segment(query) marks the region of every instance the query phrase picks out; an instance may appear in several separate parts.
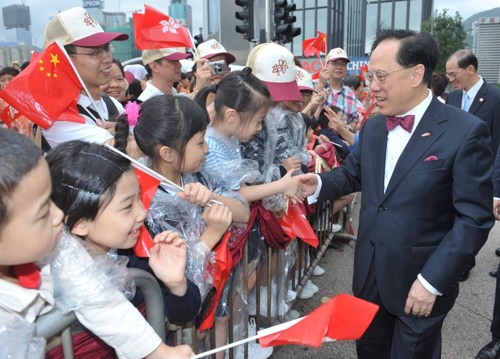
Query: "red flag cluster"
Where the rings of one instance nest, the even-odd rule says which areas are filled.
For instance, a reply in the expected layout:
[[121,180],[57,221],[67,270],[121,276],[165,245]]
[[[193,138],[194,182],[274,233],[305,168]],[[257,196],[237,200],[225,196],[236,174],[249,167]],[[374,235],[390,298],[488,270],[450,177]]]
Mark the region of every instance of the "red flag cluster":
[[2,118],[7,123],[12,122],[16,117],[10,106],[30,120],[46,130],[57,120],[63,120],[84,123],[83,117],[78,113],[77,102],[82,86],[65,52],[57,41],[48,46],[41,54],[33,56],[29,66],[18,75],[0,92],[0,96],[8,105],[2,113]]
[[176,47],[184,47],[193,48],[193,43],[188,29],[178,24],[176,20],[148,5],[144,5],[145,9],[144,14],[138,13],[133,13],[134,31],[136,46],[139,50],[143,50]]
[[326,53],[326,34],[321,32],[317,30],[318,36],[313,38],[305,39],[302,44],[304,55],[306,57],[313,55],[320,57],[320,53]]

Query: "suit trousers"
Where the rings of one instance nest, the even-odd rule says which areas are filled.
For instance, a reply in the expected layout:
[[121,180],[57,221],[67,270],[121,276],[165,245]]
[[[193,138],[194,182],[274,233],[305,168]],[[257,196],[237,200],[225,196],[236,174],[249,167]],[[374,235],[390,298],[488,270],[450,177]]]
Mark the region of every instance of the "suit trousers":
[[377,286],[373,261],[372,259],[369,273],[364,286],[361,291],[358,297],[379,305],[379,309],[373,321],[365,333],[356,343],[358,359],[439,359],[441,356],[441,330],[446,314],[433,317],[398,316],[386,310],[380,297]]
[[[490,330],[491,330],[492,336],[496,338],[500,338],[500,278],[499,280],[500,275],[497,271],[496,282],[495,300],[494,302],[493,317]],[[498,270],[500,270],[500,264],[499,262]]]

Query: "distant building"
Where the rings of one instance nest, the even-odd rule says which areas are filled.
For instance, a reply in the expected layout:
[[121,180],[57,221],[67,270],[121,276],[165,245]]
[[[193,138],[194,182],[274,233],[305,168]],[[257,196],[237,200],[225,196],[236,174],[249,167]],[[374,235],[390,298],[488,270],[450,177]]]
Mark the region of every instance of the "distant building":
[[478,72],[487,82],[500,84],[500,17],[482,17],[473,24],[473,50],[478,60],[479,65]]
[[31,24],[30,13],[30,7],[23,5],[10,5],[2,8],[3,21],[5,29],[15,29],[16,39],[21,45],[32,46],[32,37],[30,29]]
[[188,28],[193,34],[192,23],[192,11],[191,6],[187,4],[187,0],[171,0],[171,5],[169,6],[168,15],[173,18],[181,25]]

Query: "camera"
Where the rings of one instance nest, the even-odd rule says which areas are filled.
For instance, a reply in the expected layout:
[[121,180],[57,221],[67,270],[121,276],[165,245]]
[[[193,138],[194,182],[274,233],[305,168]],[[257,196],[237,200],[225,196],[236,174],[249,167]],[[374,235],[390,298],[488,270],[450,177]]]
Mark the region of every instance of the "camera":
[[224,60],[219,60],[221,61],[209,62],[208,64],[210,67],[214,75],[220,75],[225,73],[227,68],[227,66]]

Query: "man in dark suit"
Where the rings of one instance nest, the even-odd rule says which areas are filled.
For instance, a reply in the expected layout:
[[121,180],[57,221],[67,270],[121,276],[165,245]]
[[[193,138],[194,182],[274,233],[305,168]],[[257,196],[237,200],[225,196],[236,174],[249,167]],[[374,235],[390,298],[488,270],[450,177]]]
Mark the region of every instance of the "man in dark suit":
[[[496,288],[492,322],[490,328],[492,335],[492,340],[479,351],[475,359],[500,359],[500,276],[496,276]],[[493,213],[497,221],[500,220],[500,157],[497,152],[494,165],[493,175],[494,198],[493,203]],[[500,269],[500,262],[499,267]]]
[[378,304],[380,308],[373,322],[357,344],[358,358],[420,358],[424,359],[441,358],[441,329],[444,318],[452,307],[458,294],[458,279],[467,264],[483,245],[494,222],[491,211],[492,197],[490,136],[487,125],[473,116],[438,101],[427,88],[438,59],[438,47],[431,35],[405,30],[382,30],[374,41],[367,77],[382,114],[369,119],[361,129],[358,144],[340,167],[321,175],[309,174],[301,175],[301,182],[306,194],[321,201],[339,197],[362,189],[359,232],[355,252],[353,282],[353,295]]
[[[475,55],[470,51],[465,49],[461,49],[452,54],[448,59],[446,65],[446,75],[455,89],[455,91],[449,93],[446,101],[447,103],[470,113],[485,121],[489,127],[492,140],[492,153],[496,155],[500,142],[500,89],[488,84],[478,73],[478,61]],[[473,259],[460,278],[461,281],[468,279],[470,270],[476,265]],[[490,271],[490,275],[496,276],[497,270],[496,268]],[[495,251],[500,256],[500,247]]]
[[462,109],[472,114],[485,121],[489,127],[492,139],[492,153],[496,155],[500,142],[500,89],[487,83],[478,73],[478,61],[475,55],[469,50],[462,49],[451,55],[447,61],[446,66],[446,74],[455,90],[449,93],[447,97],[446,103]]

